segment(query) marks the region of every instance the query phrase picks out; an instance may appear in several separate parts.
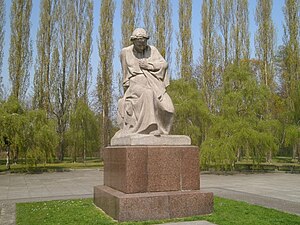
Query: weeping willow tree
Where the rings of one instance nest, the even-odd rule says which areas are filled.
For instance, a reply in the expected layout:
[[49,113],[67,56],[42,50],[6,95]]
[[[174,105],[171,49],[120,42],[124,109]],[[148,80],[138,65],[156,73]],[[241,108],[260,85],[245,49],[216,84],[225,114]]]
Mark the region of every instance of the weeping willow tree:
[[68,151],[74,162],[76,162],[78,156],[82,158],[85,163],[87,157],[89,153],[93,152],[99,148],[100,137],[99,130],[99,123],[95,114],[90,109],[88,105],[84,99],[79,99],[75,109],[70,116],[70,127],[66,134],[68,145]]
[[242,63],[229,65],[224,72],[224,87],[221,92],[218,100],[220,107],[220,115],[213,117],[211,126],[206,139],[201,146],[203,165],[214,165],[220,169],[232,169],[234,165],[240,158],[239,154],[252,159],[254,164],[262,162],[269,151],[276,152],[279,146],[278,134],[280,130],[280,124],[278,121],[269,119],[267,120],[263,118],[264,112],[264,106],[268,100],[269,90],[260,86],[255,78],[252,71],[247,63]]

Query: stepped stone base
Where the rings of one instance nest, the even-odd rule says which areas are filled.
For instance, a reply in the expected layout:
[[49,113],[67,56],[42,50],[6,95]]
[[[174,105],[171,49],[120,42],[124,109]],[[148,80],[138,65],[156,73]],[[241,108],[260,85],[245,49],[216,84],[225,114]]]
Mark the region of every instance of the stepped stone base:
[[137,221],[163,219],[185,217],[212,213],[213,209],[213,193],[204,193],[200,191],[200,180],[199,151],[198,147],[189,145],[185,146],[160,146],[150,145],[148,146],[111,146],[104,149],[104,185],[94,187],[94,202],[96,206],[100,208],[111,217],[119,221]]
[[154,192],[142,193],[126,194],[124,193],[106,186],[94,186],[94,202],[96,206],[102,209],[102,210],[113,218],[119,221],[136,221],[153,220],[175,218],[185,217],[197,215],[210,214],[213,210],[213,194],[200,192],[199,190],[185,191]]

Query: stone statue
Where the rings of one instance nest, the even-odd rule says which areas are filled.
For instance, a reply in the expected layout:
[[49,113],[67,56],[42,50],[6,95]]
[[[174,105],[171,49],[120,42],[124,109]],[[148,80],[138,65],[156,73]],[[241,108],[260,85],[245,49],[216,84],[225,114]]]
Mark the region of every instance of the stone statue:
[[173,121],[174,107],[171,99],[166,92],[166,88],[169,84],[169,79],[167,71],[168,67],[168,64],[155,47],[147,44],[149,37],[144,29],[140,28],[136,28],[133,32],[130,38],[133,44],[121,50],[120,58],[122,67],[123,79],[124,95],[118,102],[118,124],[120,129],[114,137],[121,137],[133,134],[148,134],[158,136],[169,133]]

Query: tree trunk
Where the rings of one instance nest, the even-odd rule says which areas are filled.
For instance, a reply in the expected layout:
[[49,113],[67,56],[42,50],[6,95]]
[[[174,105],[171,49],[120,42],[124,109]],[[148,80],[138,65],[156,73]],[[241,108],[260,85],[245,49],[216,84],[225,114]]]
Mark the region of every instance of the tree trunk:
[[10,147],[8,144],[6,147],[7,158],[6,156],[6,166],[7,170],[10,170]]

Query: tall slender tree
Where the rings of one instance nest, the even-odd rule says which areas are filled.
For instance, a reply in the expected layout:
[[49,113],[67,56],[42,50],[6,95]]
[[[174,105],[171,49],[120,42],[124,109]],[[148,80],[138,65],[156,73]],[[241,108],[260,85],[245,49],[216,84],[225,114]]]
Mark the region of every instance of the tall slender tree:
[[93,2],[90,0],[77,0],[73,2],[74,12],[74,22],[75,20],[73,53],[74,61],[73,61],[72,86],[72,97],[73,107],[75,108],[79,99],[82,98],[87,104],[88,98],[88,85],[91,75],[91,66],[90,61],[92,49],[92,40],[93,18]]
[[113,40],[113,21],[115,9],[115,4],[114,0],[102,0],[101,3],[100,12],[99,35],[98,50],[100,61],[98,69],[97,85],[97,89],[98,97],[101,107],[102,125],[102,130],[101,132],[102,136],[101,140],[102,142],[102,146],[108,146],[109,142],[110,134],[110,114],[112,98],[112,87],[113,65],[112,67],[114,49]]
[[218,56],[218,48],[217,43],[218,41],[216,33],[216,9],[214,0],[204,0],[202,4],[202,11],[201,9],[202,19],[201,27],[202,33],[202,56],[200,66],[199,82],[201,89],[202,94],[206,104],[210,111],[213,113],[216,107],[215,105],[216,99],[216,90],[218,83],[220,79],[217,72]]
[[156,29],[155,36],[155,44],[158,49],[164,58],[170,63],[171,51],[171,43],[172,29],[171,16],[171,12],[170,1],[168,0],[156,0],[155,7],[156,5],[155,14],[155,25]]
[[287,132],[287,137],[289,144],[293,146],[293,156],[294,158],[298,157],[299,162],[300,160],[300,130],[299,126],[300,120],[300,40],[300,0],[286,0],[283,10],[285,22],[284,20],[283,53],[281,63],[283,86],[283,93],[287,103],[288,112],[291,114],[290,118],[286,118],[288,125]]
[[[71,75],[73,72],[73,60],[72,53],[74,41],[74,10],[73,3],[70,1],[59,0],[58,5],[58,28],[57,45],[55,48],[53,55],[53,60],[51,70],[55,75],[55,101],[53,113],[55,114],[57,121],[57,130],[60,138],[59,145],[59,149],[58,156],[60,160],[64,159],[65,150],[66,148],[65,133],[66,133],[69,116],[69,112],[71,101]],[[56,68],[54,66],[55,64]]]
[[155,13],[153,13],[154,9],[155,0],[144,0],[144,19],[143,17],[144,26],[150,38],[149,37],[149,42],[152,43],[154,43],[155,38],[154,29],[155,31],[154,21],[155,17],[151,16]]
[[[258,26],[255,38],[256,48],[256,54],[259,60],[259,77],[261,85],[269,90],[269,101],[266,102],[264,107],[265,111],[263,115],[263,119],[268,119],[272,118],[272,104],[268,103],[273,101],[273,96],[271,95],[275,93],[274,64],[275,38],[275,30],[271,15],[272,11],[273,4],[273,0],[259,0],[257,3],[255,19]],[[268,161],[270,162],[272,159],[272,152],[270,151],[268,155],[266,155]]]
[[143,19],[143,0],[135,0],[135,13],[136,11],[135,18],[135,25],[139,27],[143,26],[142,25]]
[[223,46],[223,70],[227,66],[230,60],[230,44],[231,24],[233,13],[233,0],[224,1],[222,0],[217,0],[217,5],[218,25],[222,36]]
[[186,80],[190,80],[192,76],[192,66],[193,58],[191,29],[192,7],[192,1],[190,0],[179,0],[179,23],[178,44],[179,48],[177,51],[177,62],[179,66],[180,64],[180,76]]
[[260,62],[260,79],[261,83],[265,85],[272,90],[274,90],[274,60],[275,38],[275,31],[274,26],[271,15],[273,3],[273,0],[258,0],[256,10],[256,14],[255,19],[258,26],[258,29],[255,36],[256,50],[256,54]]
[[30,68],[32,61],[32,48],[30,38],[30,18],[32,7],[32,0],[13,0],[11,7],[11,16],[10,20],[11,34],[10,46],[9,55],[9,76],[12,83],[12,91],[11,95],[20,100],[24,98],[28,88],[29,84]]
[[136,9],[136,0],[123,0],[122,3],[122,46],[125,47],[130,45],[131,44],[130,39],[131,34],[133,31],[135,27]]
[[232,23],[231,35],[233,54],[233,59],[237,64],[242,59],[246,60],[250,58],[250,40],[249,25],[248,0],[234,0],[234,5],[233,3],[234,11]]
[[40,5],[40,20],[39,29],[37,33],[37,55],[35,67],[34,82],[34,88],[33,105],[35,108],[44,109],[47,111],[48,115],[51,114],[52,109],[51,105],[51,101],[52,93],[51,88],[55,81],[53,74],[50,73],[51,57],[54,50],[56,30],[55,27],[56,20],[57,0],[43,0]]
[[2,80],[3,78],[2,74],[3,56],[3,47],[5,31],[4,29],[5,21],[5,4],[4,0],[0,0],[0,18],[3,18],[0,21],[0,100],[2,100],[4,96],[3,97],[4,93]]

